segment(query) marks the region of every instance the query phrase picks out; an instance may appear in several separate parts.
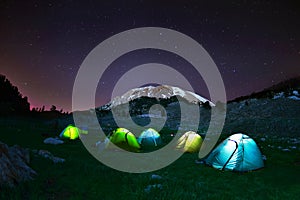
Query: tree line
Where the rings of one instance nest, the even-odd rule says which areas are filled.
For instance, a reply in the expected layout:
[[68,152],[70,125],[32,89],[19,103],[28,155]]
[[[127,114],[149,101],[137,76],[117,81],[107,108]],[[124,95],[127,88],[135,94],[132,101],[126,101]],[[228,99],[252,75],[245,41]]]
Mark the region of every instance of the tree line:
[[13,113],[11,112],[18,113],[25,113],[30,111],[30,105],[27,97],[22,95],[19,91],[17,87],[12,85],[10,81],[3,75],[0,74],[0,112],[3,113]]
[[[4,75],[0,74],[0,113],[3,114],[19,114],[38,113],[42,113],[46,111],[45,106],[33,108],[30,111],[30,104],[28,101],[28,97],[21,94],[16,86],[12,85],[12,84]],[[56,106],[54,105],[53,104],[48,112],[54,112],[60,114],[69,114],[68,112],[64,112],[63,109],[57,110]]]

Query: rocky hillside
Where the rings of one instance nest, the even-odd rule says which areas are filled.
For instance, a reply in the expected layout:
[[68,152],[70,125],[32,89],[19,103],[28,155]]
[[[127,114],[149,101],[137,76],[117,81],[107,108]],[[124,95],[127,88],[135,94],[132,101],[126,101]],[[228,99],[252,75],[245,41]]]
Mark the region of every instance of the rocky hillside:
[[282,98],[273,98],[249,99],[238,102],[232,102],[227,105],[227,113],[225,125],[224,132],[228,133],[235,132],[245,132],[250,134],[273,135],[291,135],[289,136],[299,135],[300,131],[300,101],[286,97]]
[[274,85],[261,91],[252,93],[252,94],[245,96],[239,97],[229,102],[229,103],[233,102],[237,102],[249,99],[253,99],[272,98],[279,94],[286,97],[295,95],[300,93],[300,77],[294,77],[296,78],[289,79]]
[[292,135],[290,136],[299,135],[300,131],[300,77],[296,77],[282,82],[271,87],[250,95],[238,98],[232,101],[227,104],[227,115],[224,132],[233,132],[244,131],[249,133],[273,135]]
[[[184,123],[189,123],[194,122],[195,109],[194,105],[199,105],[200,120],[198,132],[204,136],[211,119],[211,107],[212,103],[198,95],[170,86],[147,86],[147,87],[132,89],[120,97],[113,99],[110,103],[96,109],[98,120],[93,121],[89,114],[94,110],[86,111],[81,120],[89,126],[94,126],[100,122],[102,128],[108,132],[118,127],[114,119],[116,116],[125,122],[120,125],[126,127],[127,120],[132,120],[137,124],[144,126],[150,123],[152,119],[161,119],[166,120],[164,130],[173,131],[189,131],[180,129],[180,122],[181,118],[180,107],[178,100],[182,100],[188,109],[189,114],[183,118]],[[296,87],[284,88],[284,90],[273,90],[271,94],[269,89],[264,91],[267,93],[261,92],[257,99],[255,95],[229,102],[227,105],[226,119],[223,134],[231,134],[235,132],[243,132],[252,135],[296,135],[300,133],[300,97],[297,86]],[[159,103],[164,109],[152,106]],[[113,116],[111,110],[113,107],[115,115]]]

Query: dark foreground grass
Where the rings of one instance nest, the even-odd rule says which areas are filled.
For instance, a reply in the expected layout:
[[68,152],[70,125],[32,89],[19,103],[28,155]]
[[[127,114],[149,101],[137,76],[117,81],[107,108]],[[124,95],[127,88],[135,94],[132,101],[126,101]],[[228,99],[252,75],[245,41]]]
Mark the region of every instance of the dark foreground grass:
[[[47,159],[32,155],[30,166],[39,174],[34,180],[22,183],[14,188],[0,187],[0,199],[249,199],[299,199],[300,193],[300,154],[299,150],[294,150],[290,152],[283,152],[278,149],[267,148],[267,142],[257,141],[262,150],[263,154],[267,156],[264,169],[259,170],[247,173],[236,173],[225,171],[219,171],[207,166],[196,164],[197,154],[185,154],[179,159],[166,168],[151,173],[135,174],[120,172],[110,168],[100,163],[89,154],[80,141],[69,141],[62,145],[55,146],[43,144],[43,133],[47,132],[55,135],[55,131],[46,126],[42,127],[36,127],[24,122],[24,124],[8,127],[3,126],[1,130],[0,141],[4,142],[10,145],[17,143],[24,147],[32,149],[44,149],[48,150],[56,156],[65,158],[67,162],[60,164],[54,164]],[[148,186],[148,185],[161,184],[163,189],[153,189],[148,193],[143,190]],[[163,177],[161,180],[151,180],[151,174],[157,174]]]

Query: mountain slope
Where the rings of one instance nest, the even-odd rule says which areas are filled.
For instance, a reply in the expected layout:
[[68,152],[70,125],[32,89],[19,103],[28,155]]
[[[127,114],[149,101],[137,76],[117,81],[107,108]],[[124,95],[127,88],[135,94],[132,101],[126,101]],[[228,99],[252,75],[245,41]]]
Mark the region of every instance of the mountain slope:
[[292,95],[293,91],[297,91],[300,92],[300,76],[298,77],[292,78],[274,85],[259,92],[255,92],[249,95],[239,97],[235,99],[228,102],[229,103],[233,102],[237,102],[249,99],[254,99],[254,98],[258,99],[263,98],[273,98],[276,94],[280,93],[284,93],[285,96],[289,96]]

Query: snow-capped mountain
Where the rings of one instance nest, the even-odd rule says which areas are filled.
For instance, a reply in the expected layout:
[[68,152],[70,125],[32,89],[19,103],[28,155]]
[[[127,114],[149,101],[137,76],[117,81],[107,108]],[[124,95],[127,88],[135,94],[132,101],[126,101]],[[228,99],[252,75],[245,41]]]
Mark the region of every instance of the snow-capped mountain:
[[189,103],[198,104],[202,104],[206,102],[208,102],[211,106],[215,106],[214,103],[203,97],[190,91],[187,91],[177,87],[165,85],[159,85],[155,87],[153,86],[148,86],[140,88],[135,88],[128,91],[124,94],[122,96],[118,96],[113,99],[110,103],[110,107],[114,107],[123,104],[127,103],[131,101],[142,97],[146,97],[160,99],[168,99],[175,96],[178,96],[184,99]]

